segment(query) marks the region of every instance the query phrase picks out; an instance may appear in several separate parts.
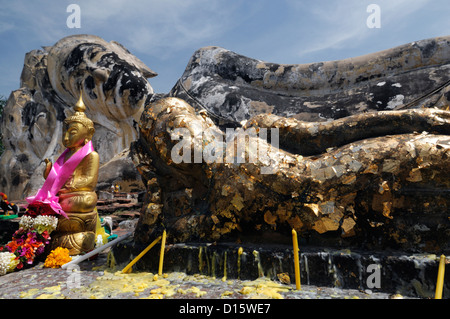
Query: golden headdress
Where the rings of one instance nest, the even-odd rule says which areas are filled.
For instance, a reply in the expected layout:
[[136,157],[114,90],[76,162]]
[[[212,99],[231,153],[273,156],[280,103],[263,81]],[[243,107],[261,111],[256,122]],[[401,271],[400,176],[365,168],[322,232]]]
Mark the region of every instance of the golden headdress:
[[93,123],[85,114],[86,107],[83,101],[82,97],[82,93],[81,91],[80,96],[78,102],[76,103],[74,108],[75,112],[74,114],[64,120],[65,125],[72,123],[73,122],[77,122],[83,124],[86,128],[94,130],[94,125]]

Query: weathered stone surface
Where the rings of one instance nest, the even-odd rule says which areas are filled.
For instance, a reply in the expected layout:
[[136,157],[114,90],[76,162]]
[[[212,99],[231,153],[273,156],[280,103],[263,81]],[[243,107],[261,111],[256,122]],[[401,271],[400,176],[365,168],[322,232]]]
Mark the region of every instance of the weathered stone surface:
[[446,107],[450,98],[449,74],[450,64],[450,36],[419,41],[372,54],[342,60],[293,65],[269,63],[243,56],[219,47],[205,47],[196,51],[190,60],[184,73],[172,90],[170,95],[182,98],[195,107],[205,109],[214,120],[227,124],[244,121],[258,114],[269,113],[285,117],[291,117],[306,121],[321,121],[339,118],[363,112],[433,106]]
[[[378,53],[346,60],[305,65],[281,65],[261,62],[215,47],[200,49],[191,59],[185,73],[169,95],[185,99],[193,106],[178,98],[164,98],[148,105],[142,114],[140,125],[140,138],[131,148],[132,157],[147,186],[147,192],[135,236],[137,243],[147,243],[166,227],[171,241],[180,242],[195,240],[211,241],[228,240],[269,242],[289,240],[292,227],[311,243],[342,246],[356,245],[372,248],[396,248],[409,250],[436,251],[449,249],[449,187],[450,113],[448,109],[450,37],[421,41]],[[275,127],[280,134],[279,145],[270,149],[266,139],[252,135],[242,155],[230,154],[237,146],[237,135],[226,138],[226,128],[242,126],[238,131]],[[233,146],[225,149],[224,161],[196,161],[195,154],[204,154],[213,147],[220,153],[217,142],[223,142]],[[251,145],[265,146],[266,152],[252,161],[255,150]],[[183,135],[182,144],[187,146],[180,151],[179,128],[186,129],[190,136]],[[189,161],[176,162],[173,154]],[[184,158],[186,149],[192,153]],[[273,169],[269,175],[264,169]]]
[[[87,107],[86,113],[94,122],[96,131],[93,141],[95,149],[99,153],[101,164],[105,164],[123,150],[128,148],[130,144],[137,136],[135,125],[147,100],[154,93],[146,78],[157,75],[118,43],[105,41],[99,37],[88,35],[74,35],[62,39],[54,45],[43,50],[35,50],[26,54],[21,79],[21,88],[11,93],[5,108],[1,128],[5,150],[0,162],[0,187],[11,199],[21,199],[34,193],[43,183],[42,173],[44,168],[43,159],[48,158],[52,160],[64,150],[61,142],[62,130],[62,121],[71,114],[72,108],[80,94],[80,88],[83,88],[83,99]],[[124,167],[115,169],[128,171],[130,167],[129,163]],[[99,179],[100,184],[109,181]],[[109,173],[99,172],[102,176]]]
[[100,166],[99,175],[99,181],[97,185],[97,190],[100,191],[105,190],[110,191],[112,186],[118,186],[121,192],[128,192],[126,193],[143,191],[144,186],[141,180],[141,177],[136,168],[129,154],[129,148],[127,148],[112,158],[106,163]]
[[[308,247],[301,243],[300,259],[300,271],[302,290],[307,291],[309,285],[328,286],[346,289],[351,288],[369,293],[386,292],[424,298],[434,298],[439,256],[432,254],[403,254],[390,251],[373,251]],[[221,243],[213,244],[181,243],[166,246],[166,251],[164,257],[164,272],[181,271],[190,274],[200,274],[229,280],[235,278],[242,280],[248,279],[253,280],[262,276],[266,278],[283,282],[280,275],[291,280],[291,284],[295,285],[294,258],[292,252],[292,246],[276,245],[257,245],[246,243]],[[115,262],[124,266],[144,249],[145,245],[134,246],[129,240],[120,243],[112,249]],[[157,272],[159,264],[159,253],[151,251],[140,259],[132,268],[136,271],[146,271]],[[374,283],[374,272],[369,266],[380,265],[380,281],[378,287],[367,286]],[[444,296],[450,291],[450,280],[446,279],[444,285]],[[446,264],[446,270],[450,270],[450,264]]]

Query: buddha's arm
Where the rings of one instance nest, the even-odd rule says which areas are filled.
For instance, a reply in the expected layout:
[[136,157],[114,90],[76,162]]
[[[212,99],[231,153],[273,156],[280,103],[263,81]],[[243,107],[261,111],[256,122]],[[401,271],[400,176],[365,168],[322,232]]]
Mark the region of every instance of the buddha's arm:
[[99,167],[99,155],[95,152],[91,152],[80,164],[80,175],[76,176],[75,174],[74,183],[74,188],[77,190],[86,190],[93,191],[95,188],[97,183]]

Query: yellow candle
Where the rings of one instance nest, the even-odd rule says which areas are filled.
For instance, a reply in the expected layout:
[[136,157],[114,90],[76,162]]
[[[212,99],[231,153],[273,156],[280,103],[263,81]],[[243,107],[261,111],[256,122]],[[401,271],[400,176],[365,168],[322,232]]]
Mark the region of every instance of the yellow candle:
[[155,245],[161,240],[161,236],[160,236],[157,238],[146,248],[135,258],[122,270],[122,273],[127,273],[131,272],[131,267],[140,259]]
[[163,232],[161,246],[160,255],[159,266],[158,275],[160,276],[162,275],[163,265],[164,254],[166,238],[166,231],[164,230]]
[[238,257],[237,264],[238,270],[237,268],[238,274],[238,280],[240,277],[240,270],[241,260],[241,256],[243,253],[243,248],[241,247],[239,247],[238,252]]
[[296,289],[299,290],[301,289],[300,276],[300,271],[299,256],[299,252],[297,236],[297,232],[293,229],[292,230],[293,249],[294,259],[295,275]]
[[441,254],[440,259],[438,273],[437,281],[436,286],[435,299],[442,299],[443,286],[444,282],[445,264],[445,256]]

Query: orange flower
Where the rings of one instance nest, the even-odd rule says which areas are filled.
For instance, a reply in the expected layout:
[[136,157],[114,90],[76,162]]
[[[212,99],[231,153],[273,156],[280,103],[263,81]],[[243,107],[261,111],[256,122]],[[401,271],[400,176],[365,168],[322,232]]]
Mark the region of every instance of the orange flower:
[[9,251],[11,252],[15,252],[16,250],[19,246],[15,240],[13,240],[6,244],[6,247],[7,245]]
[[28,261],[33,261],[34,259],[34,250],[28,247],[27,248],[29,249],[22,249],[25,251],[24,256]]
[[56,249],[52,250],[48,256],[47,257],[44,263],[44,266],[48,268],[58,268],[67,263],[71,261],[72,259],[69,254],[69,250],[67,248],[57,247]]

